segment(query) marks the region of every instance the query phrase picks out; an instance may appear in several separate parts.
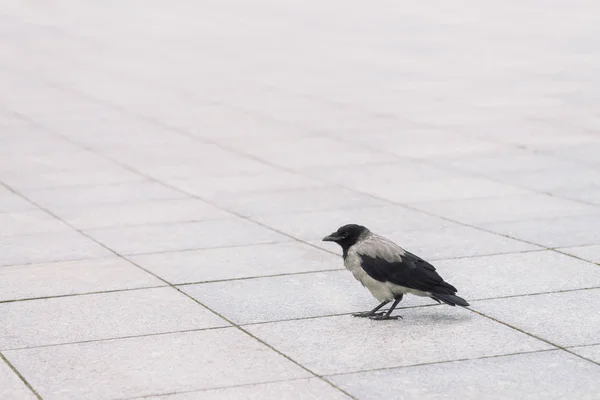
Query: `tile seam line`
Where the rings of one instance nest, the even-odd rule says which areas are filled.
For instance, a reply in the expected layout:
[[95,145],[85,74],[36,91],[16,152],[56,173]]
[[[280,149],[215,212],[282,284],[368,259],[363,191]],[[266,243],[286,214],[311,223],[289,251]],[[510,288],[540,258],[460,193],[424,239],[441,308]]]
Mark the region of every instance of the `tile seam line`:
[[[152,275],[197,304],[224,320],[243,333],[257,341],[286,359],[303,370],[305,371],[353,399],[357,400],[356,398],[330,381],[306,367],[270,344],[254,335],[239,325],[204,304],[174,285],[159,276],[144,268],[138,264],[126,258],[116,251],[97,241],[93,238],[64,221],[62,221],[81,234],[87,237],[119,257],[136,266],[147,273]],[[34,205],[48,213],[56,218],[61,219],[51,212],[41,207],[37,203],[17,192],[14,192]],[[14,191],[11,186],[6,186],[9,190]]]
[[[530,293],[507,296],[484,298],[471,299],[468,301],[479,302],[497,300],[502,300],[514,298],[548,295],[560,293],[566,293],[600,289],[600,285],[596,287],[590,287],[547,292]],[[254,322],[242,323],[241,326],[266,325],[276,323],[316,319],[336,317],[347,315],[351,316],[353,312],[347,312],[343,313],[339,313],[290,318],[286,318],[275,320]],[[395,310],[409,310],[430,307],[445,307],[443,304],[431,303],[430,304],[399,306]],[[384,310],[388,309],[384,307]]]
[[173,287],[177,290],[195,302],[209,310],[229,323],[234,327],[265,346],[286,359],[303,370],[346,395],[351,399],[358,400],[357,398],[327,379],[323,375],[318,374],[278,349],[266,341],[253,334],[240,325],[234,322],[220,313],[214,310],[185,292],[174,286]]
[[562,346],[542,337],[526,331],[506,322],[493,317],[486,314],[473,308],[469,308],[469,311],[476,314],[514,330],[522,333],[556,348],[563,351],[594,364],[600,366],[600,362],[593,360],[578,354],[568,348],[570,347]]
[[[162,186],[183,194],[187,196],[204,202],[243,220],[262,227],[286,237],[314,248],[332,254],[337,254],[317,246],[309,242],[293,236],[268,225],[264,224],[238,212],[224,207],[215,202],[157,179],[140,171],[135,168],[131,167],[101,153],[97,153],[92,149],[77,142],[52,129],[47,128],[38,124],[37,122],[18,112],[10,111],[12,114],[30,123],[35,126],[59,137],[71,143],[95,154],[139,176],[149,180]],[[69,226],[117,255],[121,256],[108,247],[87,234],[82,230],[75,227],[62,219],[54,213],[38,204],[25,195],[21,193],[5,183],[0,181],[1,184],[5,186],[11,191],[29,202],[38,208],[58,219]]]
[[447,364],[456,362],[459,363],[465,362],[499,358],[523,355],[527,355],[548,352],[560,352],[560,349],[556,348],[550,348],[548,349],[535,350],[512,353],[483,356],[471,358],[464,358],[452,360],[437,361],[431,362],[394,366],[359,370],[337,373],[327,374],[324,376],[331,377],[342,376],[363,373],[401,369],[419,367],[432,365]]
[[150,397],[178,395],[183,394],[199,393],[219,390],[233,388],[241,388],[254,386],[259,385],[278,383],[291,382],[304,380],[311,379],[318,379],[315,377],[306,377],[304,378],[280,379],[274,380],[264,381],[253,383],[242,384],[238,384],[227,386],[221,386],[201,389],[181,391],[177,392],[159,393],[151,394],[140,397],[141,396],[122,398],[115,398],[110,400],[142,400]]
[[0,350],[7,353],[25,351],[48,348],[65,346],[82,344],[97,343],[116,341],[148,337],[164,336],[168,335],[207,331],[225,329],[232,329],[236,327],[229,325],[223,325],[221,326],[212,326],[201,328],[179,330],[159,332],[135,335],[130,335],[97,339],[91,339],[78,341],[74,341],[37,345],[21,347],[8,348],[4,348]]
[[37,399],[42,400],[44,399],[41,396],[14,365],[13,365],[3,353],[3,351],[0,351],[0,362],[4,362],[17,377],[27,388]]
[[[285,273],[244,277],[178,283],[164,280],[174,286],[183,287],[216,283],[235,282],[240,281],[260,279],[313,274],[331,272],[346,271],[342,266],[338,268],[326,269]],[[0,304],[28,301],[81,296],[142,290],[168,287],[168,284],[116,289],[76,293],[35,297],[29,297],[16,299],[0,300]],[[471,299],[471,301],[479,301],[531,296],[556,293],[560,293],[576,291],[599,289],[600,286],[587,287],[540,292],[519,294],[493,297],[487,297]],[[507,254],[519,254],[535,252],[543,252],[548,250],[543,249],[541,250],[533,250],[516,253],[505,253],[467,257],[468,258],[477,258],[502,255]],[[436,261],[457,260],[464,259],[465,257],[439,259]],[[35,266],[35,264],[27,264],[14,266],[21,267]],[[421,306],[413,306],[409,307],[399,307],[399,309],[406,308],[419,307]],[[324,316],[339,315],[345,315],[346,313],[326,315]],[[278,322],[288,320],[288,319],[269,322]],[[127,255],[122,257],[130,261]],[[47,264],[42,262],[41,264]]]

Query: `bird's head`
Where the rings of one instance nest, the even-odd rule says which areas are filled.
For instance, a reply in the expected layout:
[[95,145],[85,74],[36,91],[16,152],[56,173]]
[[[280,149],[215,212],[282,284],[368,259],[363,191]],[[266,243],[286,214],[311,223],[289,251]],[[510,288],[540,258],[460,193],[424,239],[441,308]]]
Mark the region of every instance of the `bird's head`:
[[327,236],[322,239],[324,241],[329,241],[334,242],[346,249],[358,242],[362,238],[370,231],[365,227],[360,225],[354,224],[349,224],[341,227],[336,231]]

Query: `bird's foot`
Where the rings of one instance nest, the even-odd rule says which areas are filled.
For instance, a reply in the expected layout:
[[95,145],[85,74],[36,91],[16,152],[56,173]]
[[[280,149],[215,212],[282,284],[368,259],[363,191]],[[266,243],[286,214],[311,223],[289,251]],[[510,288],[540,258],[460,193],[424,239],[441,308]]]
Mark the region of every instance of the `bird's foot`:
[[403,317],[399,315],[393,316],[382,314],[376,314],[378,315],[373,315],[369,317],[370,319],[375,320],[392,320],[403,319]]
[[352,316],[357,317],[368,317],[381,316],[385,314],[383,312],[377,313],[375,313],[371,311],[364,311],[366,312],[361,312],[353,313]]

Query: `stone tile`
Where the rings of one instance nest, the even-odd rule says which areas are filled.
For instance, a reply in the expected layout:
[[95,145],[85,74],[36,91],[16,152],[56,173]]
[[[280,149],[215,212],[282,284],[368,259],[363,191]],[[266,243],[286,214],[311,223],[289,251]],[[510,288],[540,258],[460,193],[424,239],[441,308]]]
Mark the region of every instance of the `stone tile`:
[[411,205],[420,210],[464,223],[475,224],[498,222],[505,222],[577,215],[595,213],[597,208],[576,202],[542,194],[533,194],[522,196],[509,196],[480,199],[468,199],[438,202],[419,203]]
[[442,277],[458,288],[460,295],[468,299],[477,299],[569,290],[600,286],[600,268],[594,264],[551,251],[536,251],[532,252],[445,260],[438,260],[433,263]]
[[431,181],[462,178],[466,176],[439,168],[421,163],[402,160],[391,163],[359,165],[349,165],[324,168],[320,167],[302,170],[302,173],[317,179],[339,184],[358,190],[364,190],[375,185],[398,187],[400,181],[406,185],[410,183],[422,181]]
[[552,193],[558,196],[569,199],[575,200],[586,203],[600,206],[600,186],[591,186],[591,187],[580,189],[567,188],[565,189],[553,190]]
[[402,311],[403,320],[377,321],[356,318],[348,315],[333,317],[288,321],[246,326],[250,332],[315,372],[323,375],[411,365],[540,350],[550,348],[547,344],[464,309],[445,306],[410,308]]
[[2,238],[0,257],[0,266],[24,264],[42,262],[63,261],[102,257],[112,255],[111,252],[84,236],[74,231],[70,232],[63,232],[47,233],[24,236],[14,236]]
[[[410,129],[404,131],[387,132],[379,133],[369,132],[359,136],[353,136],[350,140],[358,144],[364,145],[374,149],[413,159],[435,158],[450,154],[466,155],[504,148],[505,146],[482,139],[458,134],[450,134],[447,130],[426,128]],[[439,114],[429,112],[428,123]],[[408,117],[412,120],[413,116]]]
[[[459,399],[471,400],[480,399],[484,392],[486,399],[498,400],[515,399],[553,399],[574,398],[591,400],[600,388],[600,367],[562,351],[548,351],[535,353],[514,355],[475,360],[468,360],[398,369],[390,369],[329,377],[332,381],[359,399],[392,398],[401,392],[408,398],[431,399]],[[539,372],[543,365],[543,373]]]
[[2,382],[2,386],[0,386],[0,398],[7,399],[34,400],[37,398],[4,361],[0,357],[0,382]]
[[144,337],[47,347],[6,352],[6,356],[30,381],[44,399],[50,400],[68,398],[106,399],[140,397],[156,394],[197,390],[266,382],[270,380],[282,380],[308,377],[309,373],[235,328],[179,333]]
[[[336,210],[318,211],[287,214],[256,216],[253,219],[280,231],[303,240],[320,242],[322,238],[345,224],[354,223],[363,225],[375,232],[387,232],[397,229],[411,231],[445,227],[443,226],[455,225],[451,222],[400,206],[379,206]],[[326,244],[326,248],[331,248],[330,244]]]
[[271,172],[258,175],[247,175],[216,177],[209,177],[201,179],[187,180],[177,180],[171,181],[168,183],[186,192],[194,194],[203,198],[220,198],[248,193],[264,191],[289,190],[312,188],[327,186],[326,184],[300,175],[279,171]]
[[0,173],[0,179],[17,190],[40,189],[81,185],[106,184],[141,181],[144,178],[121,167],[114,166],[109,168],[105,167],[93,170],[51,170],[40,172],[4,172]]
[[[180,287],[187,293],[214,310],[239,324],[243,324],[356,312],[369,310],[380,304],[371,295],[346,269],[338,271],[320,272],[304,274],[210,283]],[[435,304],[432,300],[409,297],[401,306],[412,306],[424,304]],[[343,267],[340,260],[331,267]]]
[[467,257],[496,254],[519,252],[539,249],[539,247],[515,240],[476,229],[458,225],[452,225],[435,229],[430,229],[419,231],[409,231],[397,230],[390,232],[379,232],[414,254],[426,259],[438,259],[460,257]]
[[557,249],[560,251],[595,263],[600,265],[600,244],[597,245],[583,246],[563,248]]
[[496,232],[547,247],[571,247],[595,244],[600,243],[600,231],[596,228],[600,223],[600,214],[592,214],[588,215],[531,220],[527,220],[504,223],[498,223],[483,225],[484,228]]
[[157,201],[80,207],[58,208],[53,211],[62,219],[73,226],[82,230],[134,225],[203,221],[208,220],[232,218],[233,215],[216,207],[197,199],[174,199],[172,200]]
[[132,261],[168,281],[175,284],[232,279],[325,270],[342,267],[338,257],[307,245],[299,243],[280,243],[278,244],[267,244],[176,252],[172,252],[133,256],[128,257]]
[[489,316],[507,323],[519,329],[537,336],[563,347],[596,344],[600,335],[600,325],[596,305],[600,298],[600,289],[585,290],[492,300],[478,301],[471,304],[472,308],[482,312]]
[[384,205],[389,203],[350,190],[338,188],[311,188],[286,191],[264,192],[247,193],[242,196],[229,194],[216,197],[214,201],[225,208],[247,216],[327,210],[355,208]]
[[511,149],[507,151],[497,152],[492,152],[471,156],[445,157],[427,160],[428,164],[436,165],[441,168],[482,175],[492,176],[497,173],[518,172],[522,173],[526,171],[530,172],[550,169],[554,168],[559,169],[572,169],[582,166],[574,162],[543,154],[529,150]]
[[0,213],[0,226],[2,226],[0,233],[0,237],[5,236],[30,235],[30,234],[56,232],[65,232],[72,231],[72,228],[67,225],[63,222],[44,211],[40,210],[32,210],[28,211],[4,213]]
[[0,313],[3,323],[0,329],[0,348],[4,350],[57,344],[171,332],[225,326],[229,324],[173,288],[167,287],[107,293],[5,303],[0,304]]
[[17,212],[23,211],[30,210],[36,207],[27,201],[6,189],[0,186],[0,213]]
[[228,142],[229,146],[242,153],[249,154],[274,164],[294,169],[300,169],[320,166],[325,167],[332,166],[377,163],[395,161],[395,157],[385,153],[369,150],[359,145],[352,145],[333,139],[322,137],[304,137],[298,138],[272,139],[267,143],[253,139],[238,139]]
[[198,222],[136,226],[93,230],[87,231],[90,235],[114,250],[121,254],[135,254],[224,247],[265,243],[290,242],[292,239],[247,221],[236,218],[236,220],[219,220]]
[[554,168],[531,172],[515,171],[511,172],[494,174],[494,179],[509,184],[532,190],[546,192],[567,191],[570,189],[583,189],[596,186],[600,179],[600,170],[596,167],[583,166],[568,169],[558,168]]
[[111,258],[75,261],[69,261],[0,267],[0,301],[45,297],[114,290],[138,288],[165,285],[163,282],[132,264],[122,259],[115,257]]
[[167,395],[146,397],[149,400],[197,400],[199,399],[206,400],[239,399],[254,400],[278,400],[282,399],[297,400],[312,400],[322,398],[337,400],[349,400],[349,397],[329,384],[318,378],[312,378],[308,379],[301,379],[282,382],[263,383],[245,386],[233,387]]
[[411,182],[408,191],[407,186],[398,184],[386,184],[369,186],[364,188],[363,192],[370,194],[379,198],[397,203],[408,204],[412,203],[429,202],[449,200],[462,200],[515,195],[523,195],[530,194],[531,192],[512,185],[494,182],[483,178],[469,177],[463,178],[436,180],[430,180]]
[[58,208],[110,204],[129,203],[145,201],[152,201],[178,199],[187,198],[185,194],[176,191],[154,182],[133,182],[108,185],[78,186],[74,187],[46,189],[42,190],[26,190],[25,192],[28,198],[39,204],[52,210]]
[[593,345],[591,346],[579,347],[575,347],[568,349],[580,355],[597,363],[600,363],[600,345]]

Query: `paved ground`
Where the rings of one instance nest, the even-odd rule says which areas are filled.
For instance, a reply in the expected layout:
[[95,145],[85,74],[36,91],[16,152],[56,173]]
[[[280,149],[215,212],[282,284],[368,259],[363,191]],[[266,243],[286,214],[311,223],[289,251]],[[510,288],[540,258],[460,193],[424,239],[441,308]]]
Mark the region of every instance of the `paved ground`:
[[[247,0],[100,1],[3,1],[0,10],[0,399],[171,399],[598,399],[600,395],[600,6],[594,1],[293,1]],[[401,321],[378,322],[353,318],[347,314],[375,306],[375,301],[343,268],[336,247],[318,240],[348,221],[362,223],[431,261],[473,306],[461,310],[410,297],[402,302]]]

